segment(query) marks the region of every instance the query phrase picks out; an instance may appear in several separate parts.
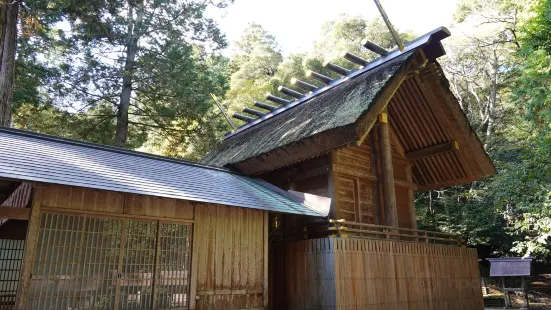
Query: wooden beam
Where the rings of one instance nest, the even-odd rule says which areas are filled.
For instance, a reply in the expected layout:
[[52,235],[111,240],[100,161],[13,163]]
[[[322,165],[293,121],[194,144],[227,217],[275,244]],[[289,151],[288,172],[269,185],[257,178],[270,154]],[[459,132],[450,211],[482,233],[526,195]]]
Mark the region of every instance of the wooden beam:
[[398,225],[397,205],[396,200],[394,178],[393,168],[392,153],[389,125],[388,122],[387,113],[384,112],[379,115],[379,148],[380,152],[379,156],[381,163],[381,182],[383,190],[383,202],[385,217],[385,222],[387,226],[397,227]]
[[376,174],[359,170],[359,169],[338,164],[333,164],[332,167],[332,171],[338,173],[349,176],[365,179],[372,181],[377,181],[378,179]]
[[44,188],[40,187],[35,187],[35,193],[33,199],[25,244],[23,258],[21,263],[20,276],[17,293],[15,308],[17,310],[23,310],[27,309],[26,305],[28,298],[29,291],[37,244],[38,242],[38,236],[40,231],[41,213],[41,207]]
[[29,220],[31,216],[31,209],[29,208],[16,207],[6,206],[0,206],[0,218],[6,219],[25,220]]
[[425,157],[438,155],[444,153],[451,152],[459,149],[459,144],[457,140],[451,141],[436,145],[417,150],[416,151],[408,152],[405,154],[408,159],[413,161],[418,160]]

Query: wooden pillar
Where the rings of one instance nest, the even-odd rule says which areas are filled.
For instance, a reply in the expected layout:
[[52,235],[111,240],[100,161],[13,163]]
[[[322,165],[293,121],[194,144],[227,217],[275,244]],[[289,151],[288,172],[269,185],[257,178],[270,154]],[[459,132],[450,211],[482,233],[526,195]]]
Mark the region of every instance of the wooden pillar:
[[388,121],[388,116],[386,111],[379,115],[379,144],[381,167],[381,175],[380,175],[382,184],[383,192],[385,220],[385,225],[389,226],[398,227],[398,219],[393,170],[392,153],[390,135],[390,131]]
[[[375,224],[380,225],[384,225],[384,219],[382,191],[382,187],[380,184],[380,179],[373,185],[373,207],[375,222]],[[371,156],[371,166],[372,172],[377,175],[381,175],[380,160],[379,161],[380,155],[376,151],[372,151]],[[372,150],[378,150],[379,141],[378,130],[377,125],[371,130],[370,139],[370,146]]]
[[198,225],[202,224],[201,222],[202,218],[198,215],[197,206],[194,206],[194,218],[192,238],[192,244],[191,263],[190,270],[191,274],[190,281],[190,290],[189,309],[196,309],[197,297],[197,284],[198,262],[198,252],[199,240],[198,232],[199,230]]
[[21,261],[20,277],[19,281],[15,307],[16,310],[25,310],[28,297],[32,274],[39,232],[40,232],[41,214],[41,206],[44,188],[35,186],[35,193],[33,199],[31,210],[31,215],[29,220],[22,262]]
[[269,308],[269,295],[270,297],[269,288],[270,288],[269,281],[269,219],[268,212],[264,212],[263,220],[264,226],[263,232],[264,250],[264,254],[263,261],[264,259],[263,270],[263,309],[268,310]]
[[[410,222],[410,228],[413,229],[417,230],[418,228],[416,215],[415,204],[414,195],[414,191],[411,187],[408,190],[408,206]],[[413,183],[412,168],[410,165],[406,165],[405,170],[406,177],[406,181]]]

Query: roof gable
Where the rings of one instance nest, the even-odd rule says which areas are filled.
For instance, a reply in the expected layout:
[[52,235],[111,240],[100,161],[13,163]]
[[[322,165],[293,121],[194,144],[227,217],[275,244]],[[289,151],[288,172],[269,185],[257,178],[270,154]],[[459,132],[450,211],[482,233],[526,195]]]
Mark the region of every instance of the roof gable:
[[[201,162],[222,167],[240,162],[269,152],[282,147],[298,143],[304,147],[304,139],[309,138],[315,140],[317,135],[331,131],[339,131],[340,140],[329,142],[328,149],[322,146],[319,142],[315,143],[318,147],[315,153],[319,154],[331,148],[353,142],[359,139],[356,133],[355,124],[361,116],[365,114],[394,80],[398,79],[414,58],[415,52],[409,52],[340,85],[282,113],[278,114],[259,123],[253,127],[227,138],[203,158]],[[268,170],[275,168],[265,166],[268,162],[264,162],[262,170]],[[303,159],[317,155],[303,153]]]
[[395,143],[414,165],[414,179],[421,189],[429,189],[466,183],[496,173],[493,165],[451,91],[436,58],[444,54],[439,40],[449,35],[448,31],[440,30],[428,34],[410,43],[404,52],[394,51],[392,55],[384,56],[313,93],[288,104],[239,128],[236,133],[229,134],[218,146],[204,157],[202,162],[222,167],[232,167],[249,175],[258,175],[327,153],[343,146],[362,143],[369,134],[378,114],[387,108],[389,112],[390,125]]

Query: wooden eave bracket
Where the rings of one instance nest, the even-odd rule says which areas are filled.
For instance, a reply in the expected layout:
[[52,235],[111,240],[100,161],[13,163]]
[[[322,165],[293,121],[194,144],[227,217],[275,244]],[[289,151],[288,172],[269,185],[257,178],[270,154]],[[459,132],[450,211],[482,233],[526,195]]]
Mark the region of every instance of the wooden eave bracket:
[[459,149],[459,142],[455,140],[447,142],[414,151],[405,153],[405,155],[409,160],[414,161],[421,159],[425,157],[433,156],[454,151]]

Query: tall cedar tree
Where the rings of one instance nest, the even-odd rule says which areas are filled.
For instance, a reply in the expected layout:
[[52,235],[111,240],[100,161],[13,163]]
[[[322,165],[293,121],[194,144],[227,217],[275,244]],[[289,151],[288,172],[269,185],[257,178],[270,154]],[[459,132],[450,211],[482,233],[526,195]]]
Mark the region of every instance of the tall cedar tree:
[[13,91],[16,47],[18,16],[20,1],[0,0],[0,126],[10,126],[11,122],[11,110]]
[[[84,0],[83,4],[76,1],[69,18],[71,29],[66,41],[69,47],[66,51],[67,63],[64,67],[64,83],[69,86],[65,101],[73,102],[69,110],[82,111],[96,111],[91,114],[99,125],[116,118],[116,127],[113,143],[118,146],[126,147],[130,125],[135,125],[142,133],[148,129],[159,130],[168,137],[173,132],[195,130],[201,117],[211,105],[208,99],[209,92],[222,93],[223,89],[216,77],[209,76],[205,61],[214,52],[226,46],[225,39],[213,21],[203,16],[207,5],[202,1],[165,0],[91,1]],[[182,120],[192,120],[192,122],[179,122]]]

